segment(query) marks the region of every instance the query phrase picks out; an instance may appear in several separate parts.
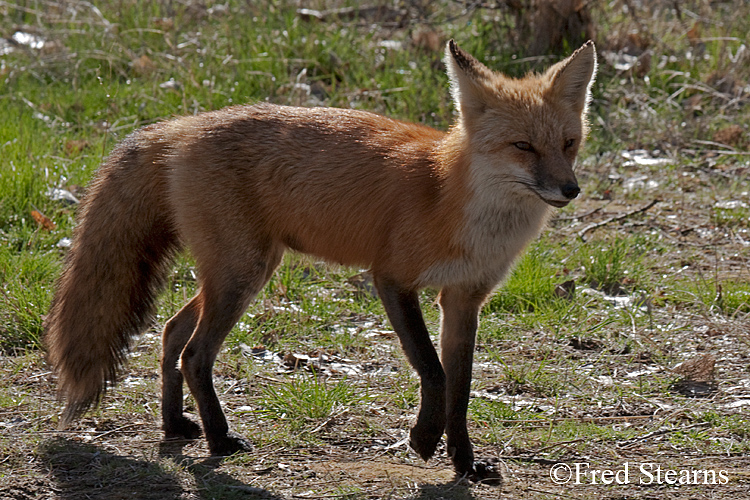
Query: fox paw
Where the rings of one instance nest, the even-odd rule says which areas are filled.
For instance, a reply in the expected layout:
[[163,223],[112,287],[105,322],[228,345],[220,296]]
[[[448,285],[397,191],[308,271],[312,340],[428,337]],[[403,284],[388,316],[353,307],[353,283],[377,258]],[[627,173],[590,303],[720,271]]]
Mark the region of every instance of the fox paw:
[[463,473],[457,472],[457,479],[460,480],[465,478],[474,483],[479,483],[491,486],[499,486],[503,484],[503,479],[497,467],[497,461],[479,461],[474,463],[472,469]]
[[181,416],[169,425],[164,424],[165,440],[180,440],[185,439],[190,440],[198,438],[202,434],[201,427],[197,423],[182,414]]
[[240,435],[233,432],[230,432],[225,435],[211,438],[208,439],[209,449],[212,456],[229,456],[238,453],[250,452],[253,449],[251,443]]
[[425,462],[433,456],[440,441],[443,433],[442,429],[438,431],[434,429],[425,429],[417,425],[411,429],[410,436],[410,446]]

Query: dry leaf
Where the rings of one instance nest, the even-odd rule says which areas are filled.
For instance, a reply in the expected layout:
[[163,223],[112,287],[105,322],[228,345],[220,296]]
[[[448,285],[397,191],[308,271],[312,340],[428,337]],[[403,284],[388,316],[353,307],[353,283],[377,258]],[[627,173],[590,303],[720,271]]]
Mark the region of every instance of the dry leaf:
[[405,10],[393,8],[386,6],[374,5],[376,6],[369,6],[345,7],[324,10],[319,10],[304,8],[298,9],[297,13],[303,21],[339,21],[359,19],[371,22],[392,22],[400,20],[403,17]]
[[689,43],[693,46],[697,45],[701,40],[701,30],[700,25],[697,21],[692,27],[686,34]]
[[140,76],[146,76],[152,73],[156,70],[156,64],[145,54],[140,57],[132,62],[131,65],[135,73]]
[[715,142],[734,147],[741,147],[743,144],[743,128],[738,125],[734,124],[722,128],[715,132],[712,140]]
[[711,397],[717,390],[717,385],[712,382],[708,382],[696,381],[688,379],[683,379],[671,385],[672,390],[681,394],[686,397],[698,398]]
[[363,272],[350,277],[346,280],[350,285],[354,286],[356,296],[360,298],[365,297],[371,297],[376,298],[378,297],[372,276],[369,272]]
[[414,46],[422,50],[430,52],[440,52],[443,48],[442,37],[437,31],[426,28],[415,31],[412,35],[412,42]]
[[575,294],[575,290],[576,286],[575,280],[569,280],[555,286],[554,292],[556,296],[568,300],[572,300]]
[[644,52],[638,59],[636,65],[635,72],[636,76],[642,78],[646,76],[649,72],[651,68],[651,52]]
[[712,354],[706,354],[701,356],[697,356],[675,366],[672,370],[673,372],[683,376],[687,379],[694,381],[700,381],[704,382],[713,380],[714,376],[715,358]]
[[39,211],[37,210],[32,210],[31,215],[37,224],[45,230],[50,231],[55,230],[56,226],[53,221]]
[[155,27],[162,30],[167,31],[171,31],[174,27],[174,19],[163,17],[165,18],[154,18],[152,21]]
[[736,95],[742,86],[732,74],[733,73],[717,70],[708,75],[705,82],[719,92],[725,94]]
[[585,2],[581,0],[534,0],[530,2],[517,2],[517,7],[511,6],[516,9],[516,17],[519,24],[519,33],[529,33],[531,42],[530,53],[535,54],[546,54],[555,48],[564,46],[564,40],[573,45],[577,45],[583,41],[595,38],[595,29],[590,12],[589,2]]
[[64,146],[65,153],[69,156],[73,156],[78,154],[84,149],[89,146],[89,142],[85,140],[68,140]]

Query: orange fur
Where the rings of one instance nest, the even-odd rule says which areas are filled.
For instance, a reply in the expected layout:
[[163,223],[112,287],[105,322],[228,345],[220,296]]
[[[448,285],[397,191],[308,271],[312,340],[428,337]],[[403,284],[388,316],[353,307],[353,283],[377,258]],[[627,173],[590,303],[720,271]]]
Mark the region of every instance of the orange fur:
[[[131,339],[150,322],[154,303],[175,252],[186,246],[195,256],[200,287],[198,294],[164,326],[162,365],[162,413],[166,437],[197,437],[202,429],[182,415],[182,382],[194,393],[211,453],[222,454],[247,449],[245,441],[230,432],[211,381],[211,369],[224,337],[268,279],[287,248],[343,264],[370,267],[389,318],[422,382],[422,403],[410,443],[427,460],[445,431],[455,470],[478,479],[489,477],[486,468],[475,466],[465,421],[478,310],[486,296],[504,278],[516,257],[544,225],[550,206],[563,206],[579,193],[572,165],[586,133],[585,113],[597,60],[591,43],[543,74],[515,80],[493,72],[450,41],[445,53],[458,115],[457,123],[447,133],[361,111],[325,108],[295,108],[263,104],[233,107],[161,123],[138,130],[120,144],[98,171],[81,208],[73,244],[48,318],[46,338],[50,360],[58,373],[60,394],[68,402],[63,425],[97,401],[116,377],[125,360]],[[415,291],[426,286],[441,287],[441,362],[423,323]]]

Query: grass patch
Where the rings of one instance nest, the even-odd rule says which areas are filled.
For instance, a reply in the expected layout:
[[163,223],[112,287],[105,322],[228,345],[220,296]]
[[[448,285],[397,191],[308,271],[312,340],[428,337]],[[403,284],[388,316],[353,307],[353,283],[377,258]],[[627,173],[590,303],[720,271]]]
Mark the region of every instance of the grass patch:
[[51,300],[53,283],[60,269],[59,253],[55,251],[16,252],[7,247],[0,247],[0,294],[3,298],[3,305],[0,309],[0,352],[11,352],[17,349],[37,348],[41,346],[41,340],[44,318]]
[[674,295],[676,302],[698,304],[705,310],[712,313],[718,313],[733,318],[742,317],[750,312],[750,282],[727,279],[719,280],[701,278],[700,279],[681,282],[676,288]]
[[591,287],[602,291],[609,295],[617,295],[626,294],[641,285],[642,286],[646,271],[643,260],[648,245],[644,239],[635,237],[623,238],[617,236],[610,240],[596,240],[580,246],[572,259],[582,273],[581,281]]
[[552,309],[561,310],[564,306],[555,293],[555,285],[565,280],[558,275],[562,270],[556,263],[556,252],[548,247],[545,248],[542,244],[536,244],[520,259],[500,291],[493,296],[485,307],[487,311],[496,312],[521,313]]
[[558,395],[559,392],[563,385],[558,379],[548,372],[544,361],[530,361],[523,363],[506,364],[502,359],[498,359],[502,366],[503,379],[502,383],[507,394],[512,395],[527,394],[539,397],[550,397]]
[[349,411],[350,407],[363,403],[368,400],[367,392],[356,388],[345,379],[335,382],[328,382],[314,375],[297,377],[280,385],[269,385],[264,387],[259,403],[258,413],[268,418],[284,422],[289,427],[291,431],[296,432],[323,424],[328,420]]
[[545,417],[543,414],[527,410],[515,410],[512,405],[501,401],[494,401],[482,399],[473,399],[470,403],[470,411],[473,419],[478,425],[488,428],[488,432],[494,429],[506,427],[521,427],[530,421],[538,421],[543,424]]
[[730,228],[747,228],[750,223],[750,208],[742,202],[736,201],[730,201],[714,208],[713,220],[719,226]]

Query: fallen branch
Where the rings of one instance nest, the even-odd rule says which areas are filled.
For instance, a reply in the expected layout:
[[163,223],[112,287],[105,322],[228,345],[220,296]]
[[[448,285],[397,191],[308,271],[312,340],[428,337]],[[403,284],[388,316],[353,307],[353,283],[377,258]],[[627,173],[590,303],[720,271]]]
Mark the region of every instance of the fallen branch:
[[656,431],[650,432],[642,436],[634,438],[624,442],[618,443],[620,448],[627,448],[635,445],[654,437],[676,432],[678,432],[700,427],[705,427],[710,425],[710,422],[701,422],[685,426],[672,428],[663,428]]
[[136,423],[126,424],[126,425],[110,430],[94,436],[89,441],[94,441],[106,436],[123,431],[123,430],[144,424],[141,421]]
[[604,220],[590,225],[578,232],[578,237],[583,241],[587,241],[584,237],[586,233],[608,224],[625,219],[633,215],[645,212],[661,201],[659,200],[654,200],[644,207],[613,217]]
[[579,215],[575,214],[570,216],[558,216],[552,220],[554,222],[558,221],[573,220],[580,220],[584,218],[588,217],[600,211],[606,207],[611,201],[607,201],[606,204],[595,208],[589,211]]

